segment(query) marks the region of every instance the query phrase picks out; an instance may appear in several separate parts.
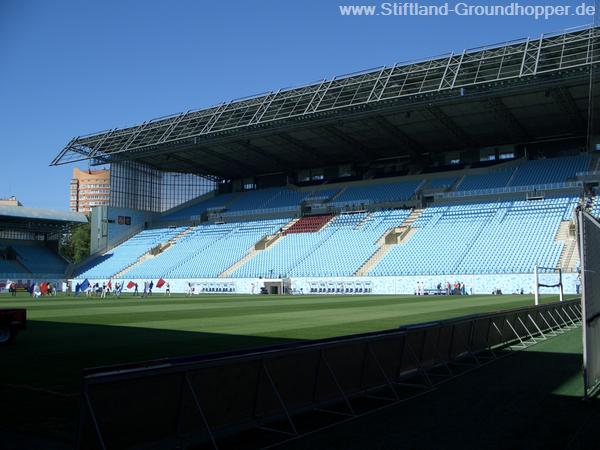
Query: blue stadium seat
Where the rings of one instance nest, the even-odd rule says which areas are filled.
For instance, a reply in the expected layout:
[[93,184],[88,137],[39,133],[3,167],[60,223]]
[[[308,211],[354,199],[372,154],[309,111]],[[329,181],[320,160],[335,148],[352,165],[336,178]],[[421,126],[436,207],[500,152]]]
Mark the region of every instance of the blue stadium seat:
[[185,230],[185,226],[175,228],[164,228],[144,230],[100,257],[80,268],[77,274],[77,278],[103,279],[110,278],[132,264],[152,248],[173,238]]
[[240,195],[227,207],[228,211],[235,212],[239,212],[255,210],[287,210],[297,208],[302,201],[309,197],[310,193],[296,190],[283,187],[285,188],[271,188],[246,192]]
[[[275,234],[299,211],[299,205],[306,200],[323,201],[338,207],[395,203],[409,201],[421,185],[425,189],[446,189],[457,181],[456,176],[433,179],[425,183],[421,180],[348,183],[345,188],[320,186],[312,189],[272,188],[218,196],[163,217],[188,217],[219,205],[225,208],[224,223],[205,224],[193,227],[147,229],[79,270],[79,278],[108,278],[128,268],[125,276],[132,278],[216,278],[228,268],[236,269],[230,277],[320,277],[353,275],[380,249],[381,239],[387,231],[402,224],[411,212],[405,208],[322,216],[318,226],[309,226],[310,219],[302,219],[272,245],[234,267],[263,237]],[[376,276],[499,273],[529,273],[536,264],[556,268],[564,245],[555,238],[561,222],[571,219],[577,198],[565,196],[540,200],[473,203],[428,207],[411,224],[414,231],[403,243],[391,246],[368,274]],[[590,157],[576,156],[523,162],[512,167],[464,177],[456,190],[462,191],[562,182],[569,180],[589,166]],[[176,242],[163,252],[132,265],[152,248],[167,241]],[[278,212],[282,218],[245,221],[255,212]],[[39,258],[36,262],[49,267],[52,263]],[[594,214],[600,214],[600,202],[596,202]],[[27,249],[20,251],[25,259]]]
[[[541,200],[462,204],[426,208],[412,224],[415,232],[401,244],[393,245],[368,275],[381,276],[498,273],[528,273],[537,265],[556,268],[564,242],[555,240],[560,223],[571,218],[578,199],[574,197],[559,197]],[[151,279],[162,277],[179,278],[209,278],[218,276],[245,256],[261,238],[278,232],[290,220],[286,218],[245,222],[199,225],[180,235],[185,228],[146,230],[115,249],[106,257],[82,273],[81,277],[108,278],[131,264],[155,245],[180,234],[177,242],[163,252],[132,267],[125,276],[130,278]],[[255,255],[235,270],[230,277],[307,277],[352,276],[380,247],[380,240],[388,230],[401,225],[410,214],[409,210],[396,209],[362,213],[340,214],[318,231],[286,234],[266,250],[256,251]]]
[[490,173],[468,175],[464,177],[461,183],[456,187],[455,191],[468,191],[490,189],[501,188],[506,187],[515,170],[514,168],[509,168],[490,172]]
[[577,155],[547,159],[524,161],[516,166],[497,170],[493,170],[488,173],[467,175],[455,189],[455,192],[503,188],[510,187],[531,186],[566,182],[575,179],[576,173],[586,171],[590,163],[590,157],[586,155]]
[[382,182],[364,185],[350,185],[330,204],[341,206],[349,205],[372,204],[383,204],[387,203],[407,201],[414,195],[416,190],[422,182],[422,180],[414,180],[416,181],[394,182]]
[[391,210],[369,213],[341,214],[318,232],[288,234],[272,247],[260,253],[237,270],[232,276],[236,277],[279,276],[350,276],[378,249],[377,241],[386,231],[401,224],[411,211],[406,210]]
[[11,246],[16,252],[24,266],[33,274],[55,274],[63,277],[68,265],[67,261],[48,248],[42,245],[38,245],[34,243],[11,244]]
[[374,275],[417,275],[531,272],[536,264],[556,268],[564,243],[554,240],[560,223],[571,213],[577,202],[577,198],[557,198],[544,200],[489,203],[427,208],[424,213],[413,225],[419,229],[405,244],[393,247],[369,274]]
[[597,196],[595,202],[595,203],[593,207],[592,206],[591,214],[598,218],[600,218],[600,200]]
[[19,264],[12,260],[8,260],[0,259],[0,278],[7,278],[9,274],[12,275],[20,274],[21,275],[26,275],[29,273],[23,269]]
[[430,180],[427,182],[424,188],[426,190],[430,190],[447,189],[451,187],[456,181],[458,177],[449,177],[447,178],[438,178]]
[[586,171],[589,166],[591,158],[587,155],[580,155],[576,156],[571,156],[555,158],[528,161],[518,166],[515,175],[509,184],[511,186],[523,186],[565,182],[575,178],[576,173]]
[[160,219],[165,221],[172,220],[189,220],[191,217],[200,216],[206,211],[211,208],[222,207],[234,197],[234,194],[221,194],[193,205],[171,212],[166,212]]
[[161,277],[182,278],[193,278],[216,277],[244,256],[253,245],[263,237],[277,232],[289,219],[268,220],[234,223],[202,225],[195,227],[164,252],[137,265],[127,272],[126,276],[132,278],[157,278]]

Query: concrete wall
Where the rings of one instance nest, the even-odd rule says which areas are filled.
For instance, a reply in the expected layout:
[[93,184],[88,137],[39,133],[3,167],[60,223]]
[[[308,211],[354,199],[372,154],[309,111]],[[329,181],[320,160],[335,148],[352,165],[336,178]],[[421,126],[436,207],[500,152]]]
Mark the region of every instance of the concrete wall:
[[[128,236],[134,231],[139,229],[154,219],[158,215],[155,213],[131,209],[111,207],[112,206],[101,206],[92,208],[91,221],[91,232],[90,249],[92,254],[99,250],[103,249]],[[126,221],[119,221],[119,217],[130,218]]]
[[[435,289],[438,283],[445,284],[446,280],[452,284],[456,281],[465,282],[467,293],[471,294],[491,294],[493,290],[499,289],[505,294],[511,294],[523,290],[527,295],[534,292],[534,279],[533,274],[496,274],[474,275],[454,275],[426,276],[379,277],[296,278],[291,278],[291,285],[294,293],[309,294],[311,287],[335,288],[351,288],[355,292],[357,288],[363,290],[369,289],[371,294],[388,295],[399,295],[414,294],[417,283],[422,283],[426,289]],[[170,283],[172,293],[185,293],[189,291],[188,283],[193,283],[196,294],[201,292],[203,287],[226,288],[233,288],[233,293],[258,294],[261,288],[268,279],[248,278],[200,278],[196,279],[164,279]],[[564,273],[563,278],[564,293],[569,294],[576,294],[577,273]],[[558,279],[557,275],[549,274],[540,274],[540,284],[555,284]],[[542,288],[542,294],[558,294],[558,288]],[[143,280],[132,280],[138,282],[140,293],[143,289]],[[90,280],[92,284],[97,281],[101,284],[107,280]],[[155,293],[164,292],[164,288],[160,289],[154,288]],[[121,282],[127,283],[130,279],[125,277]],[[83,280],[74,280],[74,284]],[[124,289],[124,293],[133,291]]]

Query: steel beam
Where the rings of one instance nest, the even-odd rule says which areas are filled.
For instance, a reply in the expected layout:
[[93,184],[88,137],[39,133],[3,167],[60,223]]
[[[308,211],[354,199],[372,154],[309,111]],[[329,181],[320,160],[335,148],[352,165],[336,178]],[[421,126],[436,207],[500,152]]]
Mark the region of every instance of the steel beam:
[[451,118],[438,107],[434,106],[430,106],[427,110],[439,123],[441,123],[451,136],[455,138],[458,142],[466,147],[474,148],[479,146],[478,145],[473,138],[472,138]]
[[512,139],[516,142],[526,142],[532,140],[528,132],[499,97],[492,97],[487,99],[487,103],[490,108],[493,115],[500,127],[507,130]]
[[414,155],[427,152],[427,150],[420,144],[383,116],[373,116],[372,121],[389,136],[395,139],[402,147],[407,149]]
[[179,155],[171,154],[167,155],[167,159],[175,160],[181,162],[190,167],[194,171],[189,173],[195,173],[213,181],[218,181],[224,178],[229,178],[224,176],[218,176],[219,174],[205,166],[192,160]]
[[251,143],[248,139],[247,141],[237,143],[241,146],[241,147],[254,153],[258,155],[269,163],[274,163],[283,171],[291,174],[294,170],[290,167],[289,162],[284,161],[284,160],[276,155],[272,154],[257,146]]
[[550,94],[553,99],[561,110],[567,116],[573,127],[581,132],[585,132],[587,125],[569,90],[566,87],[562,86],[550,90]]
[[283,132],[277,134],[277,137],[299,150],[312,159],[318,164],[334,164],[334,160],[333,160],[325,153],[321,152],[300,140],[288,134],[288,133]]
[[337,140],[341,141],[348,146],[343,148],[350,151],[353,155],[362,159],[377,159],[373,157],[372,150],[368,149],[360,142],[354,138],[353,138],[339,129],[334,125],[328,125],[318,128]]
[[236,159],[225,156],[214,150],[209,148],[202,147],[194,150],[200,153],[203,153],[215,159],[217,159],[226,163],[237,167],[241,169],[243,174],[254,174],[258,168],[258,167],[247,164]]

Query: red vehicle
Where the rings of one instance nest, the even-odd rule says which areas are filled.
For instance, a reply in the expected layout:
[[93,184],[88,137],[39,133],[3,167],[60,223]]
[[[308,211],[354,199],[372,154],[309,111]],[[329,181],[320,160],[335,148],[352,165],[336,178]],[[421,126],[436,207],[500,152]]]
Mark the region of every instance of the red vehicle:
[[26,328],[26,309],[0,309],[0,345],[5,344],[13,340],[17,336],[18,332]]

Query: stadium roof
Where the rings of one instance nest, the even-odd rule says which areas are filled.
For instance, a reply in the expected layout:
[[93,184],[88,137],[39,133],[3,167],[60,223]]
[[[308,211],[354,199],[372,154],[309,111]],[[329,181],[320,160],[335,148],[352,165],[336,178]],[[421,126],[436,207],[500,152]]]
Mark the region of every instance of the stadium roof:
[[75,212],[36,208],[17,206],[0,206],[0,220],[9,219],[13,221],[18,221],[22,220],[29,221],[33,220],[43,222],[83,223],[87,223],[87,219],[84,214]]
[[286,89],[149,121],[133,127],[116,129],[72,139],[50,164],[57,165],[86,160],[95,165],[130,160],[136,160],[161,170],[194,173],[228,179],[273,172],[290,172],[298,169],[423,154],[433,152],[478,148],[494,145],[527,143],[542,140],[586,136],[590,68],[600,63],[600,27],[591,27],[449,54],[445,56],[370,70],[296,88]]

